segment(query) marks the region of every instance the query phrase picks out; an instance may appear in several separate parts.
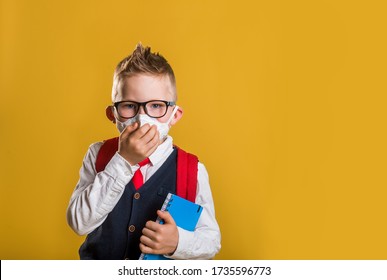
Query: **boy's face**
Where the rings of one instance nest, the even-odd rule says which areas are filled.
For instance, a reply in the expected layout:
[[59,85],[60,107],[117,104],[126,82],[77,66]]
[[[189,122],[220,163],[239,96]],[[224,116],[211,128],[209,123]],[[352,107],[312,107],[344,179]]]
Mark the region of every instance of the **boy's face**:
[[[127,101],[144,102],[155,100],[174,101],[174,90],[169,78],[167,75],[161,76],[156,76],[145,74],[138,74],[134,76],[123,78],[117,86],[117,93],[114,98],[113,102]],[[168,108],[167,113],[162,117],[157,119],[158,121],[163,123],[168,120],[173,110],[174,106]],[[171,125],[173,125],[182,117],[182,110],[180,107],[171,121]],[[125,121],[125,119],[121,119],[113,108],[115,118],[121,121]],[[141,105],[138,114],[145,114],[144,108]]]

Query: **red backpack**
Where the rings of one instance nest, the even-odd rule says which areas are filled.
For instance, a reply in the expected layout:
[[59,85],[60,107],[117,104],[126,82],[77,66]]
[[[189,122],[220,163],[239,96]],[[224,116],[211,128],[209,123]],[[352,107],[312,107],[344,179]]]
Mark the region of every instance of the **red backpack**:
[[[177,150],[177,170],[176,193],[177,195],[190,201],[195,202],[196,195],[197,181],[198,163],[198,159],[195,155],[188,153],[176,146]],[[114,155],[118,149],[119,138],[116,137],[111,139],[105,140],[98,153],[95,165],[97,173],[103,171],[110,160]]]

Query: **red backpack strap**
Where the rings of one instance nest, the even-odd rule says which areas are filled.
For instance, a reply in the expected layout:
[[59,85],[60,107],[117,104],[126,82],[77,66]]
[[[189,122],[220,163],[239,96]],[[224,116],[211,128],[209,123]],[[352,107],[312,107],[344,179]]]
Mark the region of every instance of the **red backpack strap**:
[[196,196],[197,183],[198,163],[198,158],[194,155],[186,152],[178,147],[176,147],[178,152],[177,157],[177,173],[176,194],[181,197],[186,199],[192,202],[195,202]]
[[103,171],[110,160],[114,155],[118,149],[118,141],[119,139],[120,138],[116,137],[111,139],[105,140],[100,149],[97,155],[95,166],[97,173]]
[[[198,159],[195,155],[188,153],[181,149],[175,146],[177,149],[177,172],[176,193],[177,195],[190,201],[195,202],[196,197],[197,183],[198,163]],[[111,139],[105,140],[100,149],[97,155],[95,166],[97,172],[103,171],[110,160],[114,155],[118,149],[119,138],[116,137]]]

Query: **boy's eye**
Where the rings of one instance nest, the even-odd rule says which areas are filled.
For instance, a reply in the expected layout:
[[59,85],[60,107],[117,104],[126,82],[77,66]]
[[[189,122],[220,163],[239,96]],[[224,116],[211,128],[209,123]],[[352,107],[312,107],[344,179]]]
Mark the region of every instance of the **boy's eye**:
[[151,109],[159,109],[165,107],[165,104],[161,102],[156,102],[158,103],[151,103],[149,104]]
[[122,103],[121,106],[123,109],[130,109],[132,110],[137,108],[137,105],[133,103]]

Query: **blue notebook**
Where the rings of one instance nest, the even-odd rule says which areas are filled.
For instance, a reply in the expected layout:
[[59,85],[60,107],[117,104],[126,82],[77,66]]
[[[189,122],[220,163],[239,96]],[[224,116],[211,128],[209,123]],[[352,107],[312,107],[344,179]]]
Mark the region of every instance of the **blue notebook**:
[[[190,231],[194,231],[195,228],[201,214],[203,207],[199,205],[189,201],[176,195],[169,193],[167,196],[161,209],[163,211],[168,211],[173,218],[177,226],[183,229]],[[141,254],[139,260],[170,260],[167,258],[162,255],[145,254]],[[160,223],[164,223],[159,217],[156,221]]]

